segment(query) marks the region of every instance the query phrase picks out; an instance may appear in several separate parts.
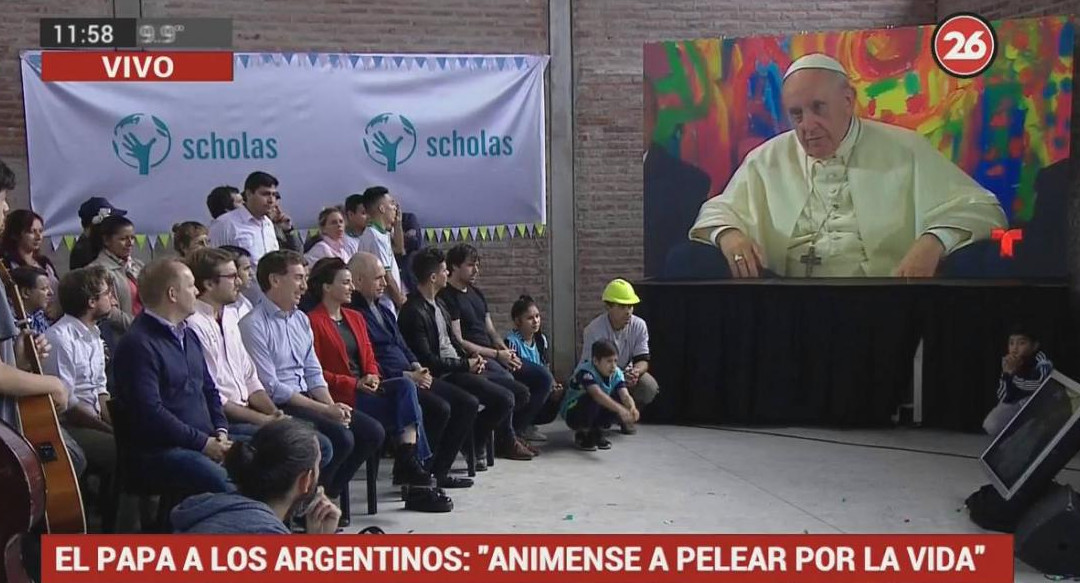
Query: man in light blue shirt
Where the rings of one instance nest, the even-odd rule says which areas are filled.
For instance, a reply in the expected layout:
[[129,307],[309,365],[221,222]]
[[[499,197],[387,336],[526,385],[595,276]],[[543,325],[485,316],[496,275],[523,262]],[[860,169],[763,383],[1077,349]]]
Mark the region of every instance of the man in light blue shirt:
[[297,308],[307,287],[303,256],[296,252],[286,250],[267,253],[259,262],[256,277],[265,299],[238,323],[244,344],[254,364],[260,380],[274,402],[291,416],[308,420],[332,442],[333,458],[321,475],[327,496],[333,499],[339,495],[366,459],[380,447],[385,437],[385,431],[377,420],[332,399],[313,348],[313,336],[308,317]]

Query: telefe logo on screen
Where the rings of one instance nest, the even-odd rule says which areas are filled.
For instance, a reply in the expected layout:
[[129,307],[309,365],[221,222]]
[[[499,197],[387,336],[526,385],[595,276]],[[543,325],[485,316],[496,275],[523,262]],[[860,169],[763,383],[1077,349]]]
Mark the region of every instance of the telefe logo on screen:
[[422,141],[415,126],[407,116],[387,112],[373,117],[365,127],[363,145],[368,157],[376,163],[385,167],[388,172],[396,172],[398,168],[414,156],[419,143],[425,144],[423,154],[431,158],[481,158],[513,156],[513,136],[489,134],[486,128],[477,132],[467,132],[456,128],[446,135],[433,135]]
[[[135,113],[122,118],[114,127],[112,144],[115,155],[124,164],[138,171],[139,175],[148,175],[151,169],[158,167],[168,158],[172,150],[173,140],[168,124],[159,117],[144,113]],[[181,138],[182,159],[188,161],[249,160],[274,159],[278,157],[278,140],[273,137],[257,137],[244,130],[238,135],[220,134],[214,129],[207,133]]]

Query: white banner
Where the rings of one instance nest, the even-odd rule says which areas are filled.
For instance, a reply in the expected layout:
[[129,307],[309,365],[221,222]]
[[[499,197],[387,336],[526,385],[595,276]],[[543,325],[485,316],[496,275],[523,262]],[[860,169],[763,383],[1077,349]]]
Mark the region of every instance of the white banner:
[[186,220],[210,221],[204,200],[211,189],[224,183],[242,188],[245,177],[254,170],[268,171],[279,179],[283,206],[301,227],[314,227],[316,215],[325,206],[342,204],[346,196],[374,185],[385,185],[426,228],[541,223],[545,221],[545,135],[544,72],[548,56],[483,56],[268,53],[236,53],[233,83],[101,82],[42,82],[38,50],[21,54],[32,206],[45,220],[48,236],[80,232],[77,208],[89,196],[105,196],[118,208],[127,209],[139,233],[168,233],[173,223]]

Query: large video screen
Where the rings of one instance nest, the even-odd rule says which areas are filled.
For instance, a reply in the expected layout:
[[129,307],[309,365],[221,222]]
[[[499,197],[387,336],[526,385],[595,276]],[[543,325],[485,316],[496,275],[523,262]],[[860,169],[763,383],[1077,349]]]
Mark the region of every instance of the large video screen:
[[[1074,26],[1065,16],[989,22],[989,35],[951,38],[930,26],[732,39],[707,39],[650,43],[644,47],[644,240],[647,278],[702,279],[737,277],[1065,278],[1066,200],[1074,182],[1069,160],[1073,89]],[[950,52],[987,63],[976,75],[961,75],[940,58]]]

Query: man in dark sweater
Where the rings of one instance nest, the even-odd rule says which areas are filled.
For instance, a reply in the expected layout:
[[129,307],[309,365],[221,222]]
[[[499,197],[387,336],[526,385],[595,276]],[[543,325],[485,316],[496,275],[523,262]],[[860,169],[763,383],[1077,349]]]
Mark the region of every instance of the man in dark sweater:
[[474,424],[480,401],[463,389],[445,380],[433,377],[430,370],[422,366],[406,344],[399,330],[393,313],[378,301],[386,287],[386,271],[377,256],[361,251],[354,255],[349,265],[356,289],[350,306],[364,315],[381,378],[409,377],[420,389],[417,394],[423,414],[423,422],[430,446],[434,452],[429,468],[441,488],[460,488],[472,486],[472,480],[449,475],[450,468]]
[[[444,379],[474,395],[485,408],[477,416],[475,426],[475,444],[477,453],[485,451],[489,436],[494,428],[496,436],[496,450],[509,459],[531,460],[533,455],[522,443],[516,440],[509,422],[515,401],[514,392],[482,375],[487,364],[482,356],[467,353],[450,331],[450,319],[445,306],[435,295],[446,285],[447,273],[444,255],[437,248],[425,248],[415,255],[412,266],[418,282],[417,291],[411,294],[401,310],[398,321],[402,335],[419,363],[430,370],[434,377]],[[477,470],[486,469],[480,462],[481,456],[477,456]]]
[[140,273],[138,284],[144,309],[120,341],[115,354],[116,399],[124,411],[123,417],[129,425],[121,431],[132,439],[126,446],[134,458],[126,461],[147,480],[191,493],[234,491],[221,462],[232,444],[228,437],[228,425],[217,389],[207,369],[198,336],[184,325],[186,318],[194,313],[197,291],[192,273],[177,257],[152,261]]

